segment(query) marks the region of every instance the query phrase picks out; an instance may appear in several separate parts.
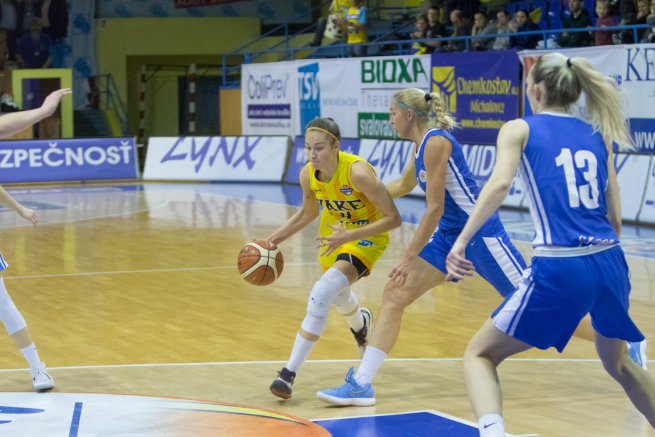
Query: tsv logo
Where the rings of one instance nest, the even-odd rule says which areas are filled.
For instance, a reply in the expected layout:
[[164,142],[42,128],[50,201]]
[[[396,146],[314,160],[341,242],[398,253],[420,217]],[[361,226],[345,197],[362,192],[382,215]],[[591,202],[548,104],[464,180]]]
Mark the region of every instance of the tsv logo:
[[300,107],[300,116],[301,130],[303,130],[307,124],[315,118],[320,116],[320,101],[319,72],[319,63],[313,63],[298,68],[298,91]]

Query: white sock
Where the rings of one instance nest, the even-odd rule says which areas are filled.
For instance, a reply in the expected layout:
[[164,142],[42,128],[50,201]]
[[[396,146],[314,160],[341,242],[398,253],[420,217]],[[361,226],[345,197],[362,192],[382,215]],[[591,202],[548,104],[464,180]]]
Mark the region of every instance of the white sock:
[[498,414],[487,414],[479,418],[478,423],[480,433],[480,437],[505,437],[504,420],[502,416]]
[[34,343],[24,348],[20,349],[20,351],[23,355],[28,363],[33,372],[42,366],[36,347]]
[[285,367],[292,372],[296,372],[307,358],[313,349],[317,341],[312,341],[308,340],[303,337],[298,333],[288,362]]
[[381,350],[369,345],[367,347],[359,367],[357,370],[355,377],[356,382],[361,386],[371,383],[375,375],[386,358],[387,354]]

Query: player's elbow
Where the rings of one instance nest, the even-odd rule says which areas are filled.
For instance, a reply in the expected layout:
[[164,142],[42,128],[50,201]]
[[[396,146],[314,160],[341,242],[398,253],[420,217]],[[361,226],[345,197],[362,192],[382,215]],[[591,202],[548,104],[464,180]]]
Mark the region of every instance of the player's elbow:
[[401,219],[399,212],[396,210],[393,215],[390,216],[390,222],[391,230],[400,226],[402,222]]

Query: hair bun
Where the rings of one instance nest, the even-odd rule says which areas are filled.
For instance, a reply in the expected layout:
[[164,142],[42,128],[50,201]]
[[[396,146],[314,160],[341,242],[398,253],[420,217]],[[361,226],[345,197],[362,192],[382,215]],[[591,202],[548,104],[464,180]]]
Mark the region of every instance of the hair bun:
[[424,98],[428,103],[432,98],[432,97],[430,93],[426,93],[424,96]]

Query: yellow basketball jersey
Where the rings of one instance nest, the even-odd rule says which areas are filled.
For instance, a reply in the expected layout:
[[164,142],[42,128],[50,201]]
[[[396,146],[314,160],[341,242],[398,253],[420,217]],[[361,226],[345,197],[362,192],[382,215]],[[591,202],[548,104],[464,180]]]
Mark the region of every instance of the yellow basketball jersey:
[[[331,235],[333,231],[329,226],[339,223],[343,224],[350,229],[364,226],[381,218],[382,214],[368,198],[353,183],[351,179],[351,170],[353,163],[361,161],[370,166],[367,161],[358,156],[339,151],[337,169],[331,180],[327,182],[321,182],[316,177],[316,171],[310,163],[307,164],[310,177],[310,188],[322,208],[319,233],[322,236]],[[388,231],[362,240],[346,243],[331,254],[326,256],[320,256],[320,262],[323,270],[327,270],[336,260],[339,254],[346,253],[354,255],[363,262],[369,271],[380,257],[388,245],[390,239]]]
[[324,221],[335,223],[339,222],[344,224],[349,228],[363,226],[380,218],[381,214],[365,195],[354,184],[351,179],[351,168],[354,163],[360,161],[370,164],[360,157],[355,155],[339,151],[337,168],[330,182],[321,182],[316,177],[316,172],[311,163],[307,163],[310,177],[310,187],[322,209],[321,222],[321,229]]

